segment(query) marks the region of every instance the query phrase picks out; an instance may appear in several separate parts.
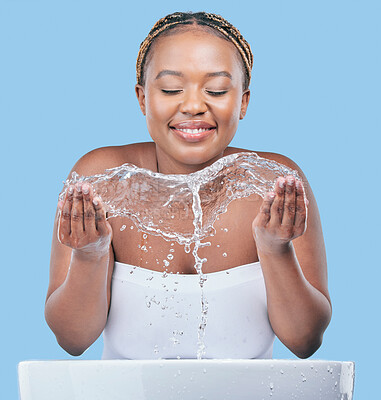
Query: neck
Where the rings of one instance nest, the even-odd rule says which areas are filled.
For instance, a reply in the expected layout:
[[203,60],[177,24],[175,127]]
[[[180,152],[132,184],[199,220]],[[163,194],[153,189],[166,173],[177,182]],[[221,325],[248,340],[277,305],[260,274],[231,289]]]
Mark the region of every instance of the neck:
[[224,152],[216,156],[211,159],[201,163],[197,164],[186,164],[179,161],[169,156],[165,153],[156,145],[156,150],[157,172],[165,174],[189,174],[200,170],[212,164],[219,159],[224,156]]

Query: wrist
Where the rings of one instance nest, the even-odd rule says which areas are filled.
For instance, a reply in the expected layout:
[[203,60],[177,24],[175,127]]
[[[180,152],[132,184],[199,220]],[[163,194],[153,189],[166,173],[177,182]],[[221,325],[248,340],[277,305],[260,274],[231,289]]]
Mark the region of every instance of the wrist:
[[84,262],[87,263],[92,262],[90,263],[98,262],[105,258],[108,258],[109,254],[109,247],[102,249],[97,249],[96,251],[85,248],[79,249],[72,249],[72,261]]
[[276,257],[283,257],[288,256],[294,254],[294,248],[291,240],[288,242],[278,243],[274,243],[274,242],[269,244],[263,245],[257,243],[257,252],[259,257],[269,257],[267,256]]

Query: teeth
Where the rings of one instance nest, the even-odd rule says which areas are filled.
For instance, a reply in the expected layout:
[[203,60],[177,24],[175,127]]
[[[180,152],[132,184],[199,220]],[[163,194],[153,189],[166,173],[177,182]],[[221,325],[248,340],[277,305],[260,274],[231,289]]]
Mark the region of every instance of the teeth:
[[178,129],[185,133],[192,134],[197,134],[208,131],[210,129],[199,128],[201,129]]

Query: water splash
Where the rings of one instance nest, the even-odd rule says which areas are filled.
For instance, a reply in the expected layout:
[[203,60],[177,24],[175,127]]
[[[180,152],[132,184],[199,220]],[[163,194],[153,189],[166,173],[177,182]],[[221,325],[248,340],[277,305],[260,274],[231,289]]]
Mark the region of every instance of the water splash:
[[273,189],[275,180],[280,176],[293,175],[298,178],[297,172],[277,162],[260,157],[255,153],[245,153],[227,155],[208,167],[190,174],[163,174],[140,168],[128,163],[105,171],[105,173],[91,176],[79,176],[76,172],[64,183],[64,187],[59,197],[62,200],[68,186],[77,182],[85,182],[90,183],[96,195],[100,196],[106,208],[108,218],[120,216],[131,218],[137,227],[147,233],[161,236],[168,240],[174,240],[183,245],[189,245],[211,235],[214,231],[213,224],[218,216],[227,210],[229,203],[235,199],[247,197],[253,194],[257,194],[264,198],[265,193]]
[[[297,172],[277,162],[263,158],[254,153],[244,152],[223,157],[208,167],[194,173],[185,175],[179,174],[167,175],[144,169],[128,163],[105,171],[105,173],[91,176],[80,176],[73,171],[71,178],[66,181],[59,197],[62,200],[68,187],[78,182],[86,182],[92,186],[94,194],[100,196],[107,212],[107,218],[118,217],[129,217],[137,227],[146,234],[161,236],[168,241],[175,241],[184,246],[185,252],[189,253],[193,244],[194,267],[199,275],[199,282],[201,290],[201,320],[198,330],[198,345],[197,358],[201,359],[205,352],[203,340],[207,323],[208,302],[204,295],[204,284],[207,279],[201,268],[206,259],[199,258],[198,249],[211,244],[202,240],[215,234],[213,225],[220,214],[226,212],[228,206],[233,200],[248,197],[254,194],[264,197],[265,193],[274,189],[275,180],[281,176],[292,175],[299,179]],[[148,308],[156,299],[146,299]],[[229,232],[226,227],[223,232]],[[124,224],[121,230],[126,228]]]

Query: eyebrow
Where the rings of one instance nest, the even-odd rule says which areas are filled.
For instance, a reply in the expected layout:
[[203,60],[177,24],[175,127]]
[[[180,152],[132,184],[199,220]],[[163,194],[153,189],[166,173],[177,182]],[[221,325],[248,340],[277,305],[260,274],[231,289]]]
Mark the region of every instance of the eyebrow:
[[[185,76],[181,72],[172,70],[163,70],[159,72],[155,79],[156,80],[162,77],[162,76],[169,75],[181,77]],[[225,71],[217,71],[219,72],[215,72],[207,73],[206,76],[209,77],[214,77],[223,76],[228,78],[232,80],[233,79],[231,74],[229,72]]]
[[156,80],[162,77],[162,76],[169,75],[183,77],[183,75],[182,73],[178,71],[168,70],[163,70],[159,72],[155,79]]
[[217,71],[219,72],[215,72],[209,73],[205,76],[209,77],[224,76],[232,80],[233,79],[232,76],[229,72],[225,71]]

